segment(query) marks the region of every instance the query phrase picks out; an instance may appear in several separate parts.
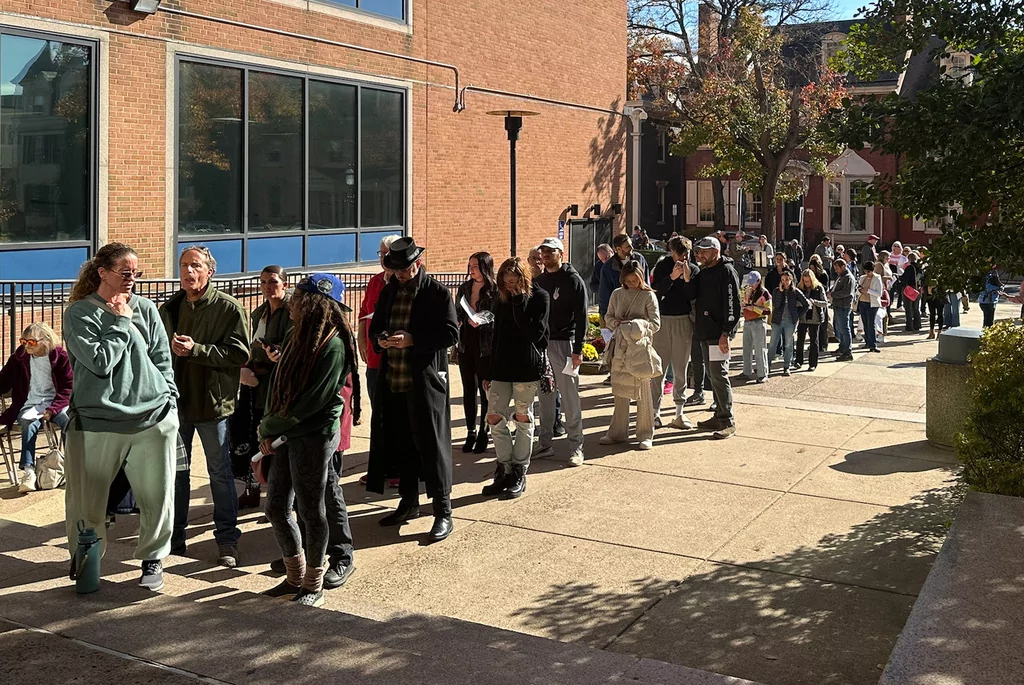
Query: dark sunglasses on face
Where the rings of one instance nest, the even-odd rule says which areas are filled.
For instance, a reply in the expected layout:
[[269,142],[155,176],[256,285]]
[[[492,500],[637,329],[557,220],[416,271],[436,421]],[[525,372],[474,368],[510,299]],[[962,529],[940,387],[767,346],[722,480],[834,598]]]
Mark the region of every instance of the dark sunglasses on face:
[[143,270],[127,270],[119,272],[115,272],[125,281],[133,279],[137,279],[142,278],[143,274]]

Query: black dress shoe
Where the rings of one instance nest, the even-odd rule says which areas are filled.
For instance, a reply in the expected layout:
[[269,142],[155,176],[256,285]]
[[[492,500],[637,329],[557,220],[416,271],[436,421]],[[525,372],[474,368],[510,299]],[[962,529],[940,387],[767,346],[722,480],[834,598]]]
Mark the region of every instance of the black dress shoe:
[[284,575],[287,571],[285,563],[283,558],[279,558],[270,562],[270,571],[276,574],[280,574]]
[[474,431],[470,431],[467,436],[465,443],[462,448],[463,453],[468,453],[472,452],[476,443],[477,439],[477,433]]
[[344,585],[350,575],[354,572],[355,568],[353,564],[345,565],[339,562],[331,564],[325,573],[323,581],[323,589],[337,589]]
[[451,533],[453,529],[453,522],[450,516],[436,517],[433,525],[428,535],[429,542],[438,542],[447,538]]
[[390,514],[380,519],[379,524],[385,527],[398,526],[402,525],[408,521],[420,517],[420,507],[418,502],[412,503],[400,502],[398,508]]
[[505,490],[509,483],[510,477],[510,473],[506,471],[504,465],[499,463],[497,464],[492,483],[484,486],[481,493],[484,496],[495,496],[500,494]]
[[514,464],[511,468],[511,472],[508,477],[507,482],[507,486],[501,494],[501,499],[515,499],[520,497],[525,492],[526,486],[526,466],[521,464]]

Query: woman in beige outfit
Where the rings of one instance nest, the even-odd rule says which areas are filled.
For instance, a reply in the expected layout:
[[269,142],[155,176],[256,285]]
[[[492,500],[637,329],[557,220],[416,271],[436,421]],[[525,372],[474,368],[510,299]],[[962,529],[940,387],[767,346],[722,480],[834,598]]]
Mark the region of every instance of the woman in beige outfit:
[[644,279],[642,266],[637,261],[630,261],[623,266],[620,277],[621,286],[612,293],[604,323],[614,333],[610,347],[611,384],[615,401],[613,418],[607,433],[600,441],[601,445],[625,442],[628,438],[630,401],[635,401],[637,406],[636,438],[640,441],[639,448],[646,451],[653,446],[654,418],[650,379],[661,374],[662,364],[653,346],[653,335],[660,327],[660,315],[656,295]]

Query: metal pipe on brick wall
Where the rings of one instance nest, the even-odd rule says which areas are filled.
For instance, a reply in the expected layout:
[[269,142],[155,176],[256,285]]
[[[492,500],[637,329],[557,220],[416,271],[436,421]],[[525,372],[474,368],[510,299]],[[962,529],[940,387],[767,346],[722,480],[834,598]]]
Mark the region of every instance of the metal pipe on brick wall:
[[415,63],[449,70],[453,72],[456,95],[453,111],[460,112],[464,107],[460,100],[460,73],[458,68],[453,65],[376,49],[358,45],[280,29],[243,22],[231,19],[160,6],[157,11],[164,13],[222,24],[239,28],[264,32],[276,35],[319,43]]

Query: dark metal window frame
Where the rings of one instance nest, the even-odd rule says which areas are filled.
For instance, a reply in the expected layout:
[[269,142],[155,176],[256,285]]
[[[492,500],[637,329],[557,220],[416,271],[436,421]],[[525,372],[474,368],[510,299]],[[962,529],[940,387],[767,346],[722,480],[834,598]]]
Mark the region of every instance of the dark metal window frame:
[[[326,268],[372,263],[376,260],[360,260],[363,233],[391,232],[406,235],[409,218],[408,198],[411,191],[409,184],[409,123],[408,108],[410,92],[407,88],[252,64],[180,53],[175,57],[174,109],[174,184],[173,234],[175,256],[182,239],[193,239],[197,244],[238,240],[242,242],[242,269],[248,268],[248,243],[250,239],[289,237],[303,238],[302,265],[294,268],[307,269],[312,266]],[[242,117],[244,125],[242,139],[243,186],[242,201],[242,233],[209,236],[179,235],[180,121],[180,71],[182,63],[216,66],[237,69],[242,72]],[[303,229],[294,231],[270,231],[250,233],[249,226],[249,72],[265,73],[303,79],[303,141]],[[311,81],[356,87],[355,111],[356,115],[355,209],[356,227],[309,230],[309,85]],[[362,94],[364,88],[397,93],[402,96],[400,133],[401,137],[402,170],[401,225],[362,227]],[[355,235],[355,262],[311,265],[309,259],[309,237],[326,235]],[[241,274],[259,273],[250,269]]]
[[320,5],[334,7],[341,7],[370,17],[379,18],[392,21],[404,25],[409,25],[409,7],[411,0],[402,0],[402,17],[397,17],[364,9],[361,6],[363,0],[355,0],[356,6],[352,6],[336,0],[312,0],[313,3]]
[[0,251],[15,251],[72,248],[86,248],[88,257],[91,258],[96,248],[98,238],[99,170],[99,73],[100,53],[98,41],[54,32],[45,32],[0,24],[0,34],[49,41],[56,41],[90,48],[90,77],[89,94],[90,139],[88,148],[90,156],[88,167],[90,205],[86,223],[89,235],[85,240],[24,242],[16,243],[0,243]]

